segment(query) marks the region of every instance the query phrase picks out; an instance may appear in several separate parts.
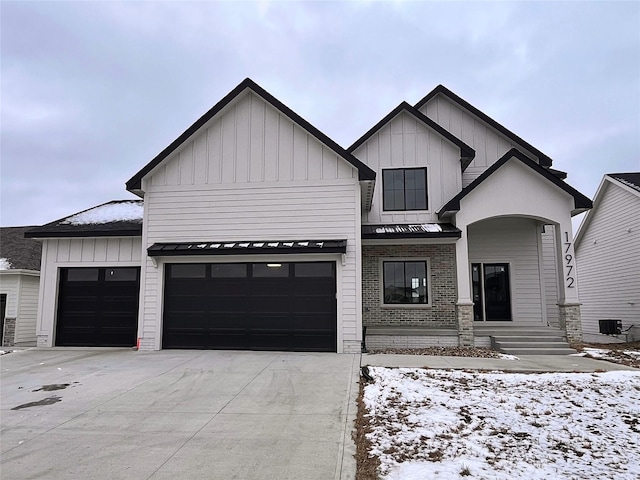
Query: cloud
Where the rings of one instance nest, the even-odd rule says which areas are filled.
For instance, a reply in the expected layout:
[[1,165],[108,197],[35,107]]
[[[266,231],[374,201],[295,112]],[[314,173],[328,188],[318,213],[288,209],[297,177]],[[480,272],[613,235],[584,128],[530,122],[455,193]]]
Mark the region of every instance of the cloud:
[[615,157],[618,170],[640,170],[640,40],[636,32],[640,19],[640,4],[631,2],[258,2],[3,2],[1,19],[2,51],[1,224],[42,223],[111,199],[129,198],[123,183],[247,76],[346,148],[404,99],[414,104],[440,82],[555,159],[554,166],[568,171],[570,184],[589,193],[608,169],[606,157]]

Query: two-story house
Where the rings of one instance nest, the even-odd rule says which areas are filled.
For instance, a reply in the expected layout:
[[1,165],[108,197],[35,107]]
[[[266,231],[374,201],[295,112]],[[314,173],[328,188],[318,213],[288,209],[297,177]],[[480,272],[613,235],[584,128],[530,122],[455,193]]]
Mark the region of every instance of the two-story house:
[[570,217],[591,207],[591,201],[564,182],[565,174],[551,169],[551,159],[440,85],[415,106],[401,104],[346,150],[247,78],[127,182],[127,189],[144,200],[112,202],[37,228],[27,234],[44,242],[37,345],[137,345],[142,349],[181,348],[211,348],[359,352],[366,326],[376,346],[393,345],[399,340],[422,344],[486,345],[490,336],[487,326],[559,327],[571,342],[580,340],[580,319]]

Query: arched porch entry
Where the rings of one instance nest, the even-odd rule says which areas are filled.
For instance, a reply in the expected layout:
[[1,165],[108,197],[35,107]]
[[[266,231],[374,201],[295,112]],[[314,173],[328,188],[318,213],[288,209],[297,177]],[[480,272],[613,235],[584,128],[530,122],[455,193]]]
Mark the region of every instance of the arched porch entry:
[[[570,342],[579,342],[581,337],[578,293],[571,217],[591,207],[591,201],[518,152],[510,152],[479,177],[440,210],[439,218],[451,220],[462,233],[456,244],[456,256],[458,293],[456,306],[459,340],[461,346],[474,346],[474,324],[490,321],[541,325],[557,323]],[[552,295],[554,284],[557,293]]]
[[556,227],[549,220],[519,216],[489,218],[467,226],[469,266],[474,325],[487,325],[493,323],[505,325],[534,326],[558,326],[558,252],[555,245]]

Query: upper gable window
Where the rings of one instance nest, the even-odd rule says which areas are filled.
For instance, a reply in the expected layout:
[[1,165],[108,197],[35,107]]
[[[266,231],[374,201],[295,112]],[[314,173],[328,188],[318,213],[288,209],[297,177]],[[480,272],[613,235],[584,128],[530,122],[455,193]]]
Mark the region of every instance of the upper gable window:
[[427,168],[411,168],[409,169],[387,169],[383,170],[383,210],[388,211],[419,210],[428,210],[427,175]]

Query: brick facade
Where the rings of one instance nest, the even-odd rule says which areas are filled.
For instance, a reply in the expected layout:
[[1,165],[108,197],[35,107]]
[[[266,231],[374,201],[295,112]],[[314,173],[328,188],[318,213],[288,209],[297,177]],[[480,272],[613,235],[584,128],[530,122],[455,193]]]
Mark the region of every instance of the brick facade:
[[[457,328],[456,311],[456,278],[455,245],[451,244],[442,245],[362,245],[363,299],[363,326],[400,326],[450,328]],[[381,307],[381,268],[380,263],[382,258],[405,258],[428,259],[430,266],[430,286],[429,293],[432,307],[421,308]]]

